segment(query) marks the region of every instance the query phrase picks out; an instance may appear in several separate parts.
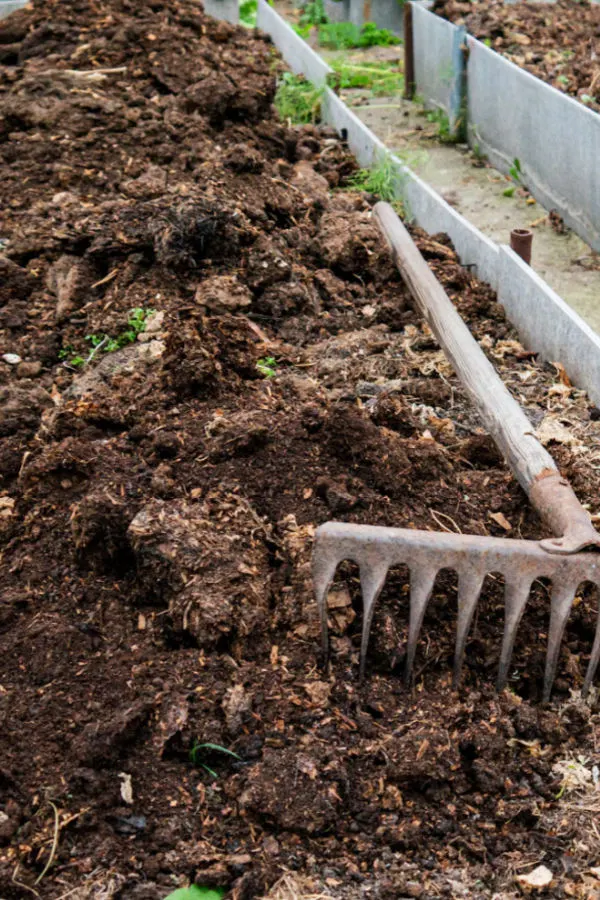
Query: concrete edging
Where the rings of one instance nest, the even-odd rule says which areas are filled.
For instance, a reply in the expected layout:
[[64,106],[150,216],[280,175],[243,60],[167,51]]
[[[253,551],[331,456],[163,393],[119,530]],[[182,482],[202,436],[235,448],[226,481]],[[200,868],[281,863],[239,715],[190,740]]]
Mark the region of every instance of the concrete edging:
[[13,12],[26,6],[29,4],[30,0],[0,0],[0,20],[5,18]]
[[538,201],[548,209],[556,209],[568,225],[595,249],[600,251],[600,115],[511,62],[455,25],[413,2],[413,42],[415,61],[416,89],[428,105],[432,103],[444,109],[451,121],[456,116],[456,99],[448,87],[460,77],[462,64],[451,49],[466,38],[469,53],[466,68],[467,129],[469,144],[484,152],[496,168],[507,174],[516,158],[520,161],[523,182]]
[[[499,247],[456,211],[396,157],[389,154],[398,171],[398,196],[406,203],[415,222],[430,233],[445,231],[450,237],[463,264],[475,268],[477,276],[491,286],[525,344],[535,350],[547,361],[560,361],[575,384],[586,390],[594,403],[600,404],[600,337],[528,266],[508,247]],[[320,84],[324,83],[329,68],[318,56],[264,0],[258,0],[258,26],[268,33],[292,70],[314,81],[310,73],[316,73]],[[385,146],[340,98],[326,87],[323,99],[323,119],[342,135],[361,166],[367,167],[388,151]]]
[[518,331],[524,343],[548,361],[562,363],[574,384],[585,389],[593,403],[600,407],[600,338],[559,295],[555,293],[533,269],[525,263],[520,258],[510,247],[502,245],[499,249],[499,281],[498,300],[505,308],[508,318]]

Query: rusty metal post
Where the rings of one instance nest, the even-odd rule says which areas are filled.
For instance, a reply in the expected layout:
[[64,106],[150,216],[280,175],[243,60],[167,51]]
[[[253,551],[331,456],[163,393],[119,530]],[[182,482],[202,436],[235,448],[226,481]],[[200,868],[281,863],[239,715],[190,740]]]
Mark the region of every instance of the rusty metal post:
[[415,91],[415,77],[414,54],[413,36],[412,19],[412,3],[407,0],[404,5],[404,80],[405,84],[404,89],[404,98],[411,101],[414,97]]
[[517,228],[512,230],[510,234],[510,245],[514,252],[520,256],[523,261],[529,265],[531,262],[532,248],[533,232],[528,229]]

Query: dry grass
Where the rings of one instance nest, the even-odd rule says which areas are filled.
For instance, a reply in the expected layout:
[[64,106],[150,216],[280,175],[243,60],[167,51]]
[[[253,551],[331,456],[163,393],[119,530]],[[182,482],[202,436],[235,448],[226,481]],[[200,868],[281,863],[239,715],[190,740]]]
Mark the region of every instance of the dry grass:
[[261,900],[332,900],[333,895],[326,889],[325,889],[313,879],[287,871]]

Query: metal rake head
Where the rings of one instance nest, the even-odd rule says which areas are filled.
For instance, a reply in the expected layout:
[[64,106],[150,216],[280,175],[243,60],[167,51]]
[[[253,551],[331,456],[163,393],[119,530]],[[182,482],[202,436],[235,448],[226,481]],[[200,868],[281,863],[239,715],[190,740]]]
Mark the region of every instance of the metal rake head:
[[[321,620],[323,649],[327,659],[328,651],[327,596],[338,565],[345,560],[352,560],[359,566],[364,610],[360,659],[360,677],[364,676],[366,656],[374,607],[391,565],[406,564],[410,572],[410,597],[409,630],[406,657],[406,679],[410,679],[418,640],[427,604],[432,592],[437,573],[442,569],[454,569],[458,575],[458,619],[454,671],[455,685],[459,678],[469,629],[485,577],[489,573],[500,573],[505,579],[505,625],[497,684],[499,690],[505,686],[518,627],[534,580],[543,576],[552,580],[551,608],[543,696],[544,701],[549,700],[559,657],[561,641],[577,589],[582,582],[589,581],[600,587],[600,554],[582,552],[563,556],[549,554],[538,542],[330,522],[319,527],[316,533],[312,561],[314,586]],[[600,658],[600,608],[598,623],[583,690],[584,694],[589,690]]]

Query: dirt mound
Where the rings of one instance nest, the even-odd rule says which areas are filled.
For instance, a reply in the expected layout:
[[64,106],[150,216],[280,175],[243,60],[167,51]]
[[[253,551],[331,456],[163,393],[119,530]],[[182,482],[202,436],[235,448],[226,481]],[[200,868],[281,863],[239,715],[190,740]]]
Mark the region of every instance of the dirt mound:
[[[565,698],[581,683],[595,628],[595,603],[582,590],[568,628],[556,690],[561,706],[538,709],[548,608],[547,587],[537,588],[518,635],[510,691],[498,698],[491,689],[503,626],[502,585],[490,579],[468,644],[463,691],[448,688],[456,614],[456,585],[451,574],[441,573],[425,622],[413,694],[400,679],[407,626],[406,573],[392,572],[376,613],[367,682],[356,680],[361,617],[357,572],[343,565],[331,596],[333,663],[328,673],[317,668],[319,627],[309,576],[314,528],[328,519],[537,538],[542,532],[525,499],[482,430],[426,326],[418,319],[373,224],[365,197],[340,190],[357,166],[332,130],[282,125],[271,106],[279,60],[264,35],[207,19],[196,0],[39,1],[0,24],[0,181],[2,190],[0,275],[0,658],[0,879],[2,896],[162,898],[182,880],[229,888],[237,900],[259,896],[291,869],[317,881],[334,897],[489,896],[512,885],[512,871],[545,860],[566,892],[579,889],[578,872],[596,859],[556,797],[562,788],[554,764],[595,751],[590,709]],[[491,290],[460,266],[446,238],[414,231],[418,244],[536,426],[542,423],[562,466],[594,509],[600,425],[562,370],[524,355]]]

